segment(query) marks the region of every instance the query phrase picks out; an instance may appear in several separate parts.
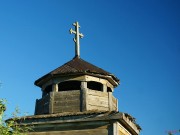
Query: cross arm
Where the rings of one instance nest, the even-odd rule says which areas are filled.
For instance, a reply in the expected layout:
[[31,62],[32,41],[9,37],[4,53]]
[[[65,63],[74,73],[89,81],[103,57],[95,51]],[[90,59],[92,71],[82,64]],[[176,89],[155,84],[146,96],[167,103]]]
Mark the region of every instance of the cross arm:
[[75,32],[72,28],[69,30],[71,35],[72,33],[75,34],[76,34],[76,30]]
[[81,33],[79,33],[80,38],[83,38],[85,36]]

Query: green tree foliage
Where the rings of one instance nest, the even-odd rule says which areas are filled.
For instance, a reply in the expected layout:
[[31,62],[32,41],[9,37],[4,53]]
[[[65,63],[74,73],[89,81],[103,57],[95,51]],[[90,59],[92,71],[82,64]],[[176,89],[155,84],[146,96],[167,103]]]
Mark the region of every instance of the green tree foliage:
[[168,131],[168,135],[174,135],[180,133],[180,130],[170,130],[172,131]]
[[21,124],[21,127],[18,123],[18,121],[21,119],[17,117],[18,112],[19,114],[19,109],[17,108],[13,114],[12,118],[7,120],[4,120],[4,113],[6,110],[6,101],[4,100],[0,100],[0,135],[24,135],[31,129],[25,125],[23,127]]

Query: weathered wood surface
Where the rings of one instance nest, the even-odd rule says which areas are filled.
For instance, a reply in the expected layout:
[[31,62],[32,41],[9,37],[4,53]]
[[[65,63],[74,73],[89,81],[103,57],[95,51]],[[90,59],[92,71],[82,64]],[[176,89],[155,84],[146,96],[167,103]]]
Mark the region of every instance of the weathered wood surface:
[[81,105],[80,98],[80,90],[74,90],[72,91],[66,91],[58,92],[54,93],[53,108],[53,113],[69,112],[79,112],[80,110],[80,103]]
[[92,130],[79,130],[65,131],[59,131],[45,132],[40,132],[28,133],[28,135],[108,135],[108,130],[106,129],[95,130],[91,129]]
[[53,106],[54,98],[54,92],[51,92],[50,95],[49,110],[49,113],[52,114],[53,112],[53,110],[54,106],[53,108],[54,104]]
[[70,91],[65,91],[55,92],[55,98],[60,96],[62,95],[66,96],[64,95],[76,95],[80,93],[80,90],[68,90]]
[[111,110],[109,111],[116,110],[117,110],[117,99],[113,97],[112,93],[110,92],[106,92],[98,91],[87,89],[84,89],[80,90],[65,91],[57,92],[51,92],[50,95],[48,95],[39,100],[36,101],[36,109],[35,114],[59,113],[64,112],[76,112],[92,110],[106,111]]
[[80,110],[81,103],[80,102],[80,90],[73,90],[71,91],[53,92],[52,92],[48,95],[44,97],[43,98],[36,101],[36,107],[35,114],[42,114],[53,113],[68,112],[72,112],[76,111],[79,112]]
[[132,135],[125,127],[118,123],[118,130],[117,128],[119,135],[123,134],[121,135]]
[[110,129],[109,128],[109,123],[107,122],[89,122],[85,123],[81,122],[83,123],[70,123],[58,124],[52,125],[47,123],[46,125],[36,126],[34,127],[34,131],[33,131],[27,134],[29,135],[87,135],[109,135],[108,133]]
[[57,106],[61,106],[70,105],[71,106],[76,105],[80,105],[80,99],[76,99],[72,100],[74,99],[68,99],[70,100],[66,99],[64,100],[55,100],[54,103],[54,107]]
[[61,94],[63,95],[59,94],[61,95],[57,94],[60,96],[55,95],[54,98],[56,101],[61,101],[65,99],[71,100],[76,99],[78,99],[80,95],[80,93],[76,95],[71,94],[67,95],[66,95]]
[[50,95],[47,95],[41,99],[37,100],[36,101],[36,107],[35,114],[44,114],[49,113],[49,104],[50,100],[49,102],[50,98]]
[[87,90],[87,109],[90,110],[96,110],[107,111],[108,109],[108,93],[106,93],[99,91],[91,90]]
[[108,97],[108,93],[107,93],[100,91],[93,90],[89,89],[87,89],[88,96],[89,95],[91,95],[103,97]]
[[101,111],[108,111],[108,108],[106,107],[94,105],[88,105],[88,110],[91,110],[98,111],[96,110]]
[[112,97],[112,105],[113,103],[112,107],[113,105],[113,110],[119,111],[118,110],[118,101],[113,95]]
[[81,111],[87,111],[88,110],[87,107],[88,107],[87,102],[88,102],[87,99],[87,89],[82,89],[81,92]]
[[53,113],[57,113],[68,112],[79,112],[79,106],[65,106],[60,108],[58,107],[54,107],[53,109]]

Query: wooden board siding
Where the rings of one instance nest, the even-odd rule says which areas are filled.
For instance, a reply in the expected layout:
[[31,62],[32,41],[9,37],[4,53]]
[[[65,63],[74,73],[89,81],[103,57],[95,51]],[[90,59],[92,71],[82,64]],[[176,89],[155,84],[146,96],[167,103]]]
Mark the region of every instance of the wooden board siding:
[[42,125],[39,127],[37,126],[34,131],[35,132],[29,132],[28,135],[113,135],[108,133],[110,133],[109,124],[109,122],[89,122],[85,123],[81,122],[83,123],[71,123],[57,124],[53,124],[53,125],[46,123],[48,124]]
[[113,96],[112,97],[112,102],[113,106],[112,104],[113,108],[113,110],[114,110],[118,111],[118,106],[117,108],[118,104],[118,100]]
[[36,103],[35,114],[45,114],[49,113],[49,109],[50,95],[47,95],[41,99],[37,100],[36,99]]
[[68,91],[56,92],[54,93],[53,108],[53,113],[69,112],[80,112],[80,103],[81,105],[80,98],[80,90],[71,90],[73,91]]
[[77,130],[63,131],[59,131],[45,132],[40,132],[28,133],[28,135],[108,135],[108,130],[106,129],[97,129],[99,130],[94,129],[91,129],[87,130]]
[[125,128],[120,124],[118,124],[118,131],[119,135],[133,135],[131,133],[126,130],[126,128]]
[[36,100],[36,106],[35,113],[36,115],[41,114],[53,113],[70,112],[80,112],[80,90],[74,90],[70,91],[54,92],[49,93],[51,94],[49,95],[48,95],[42,98],[43,99]]
[[97,110],[106,111],[109,109],[108,105],[109,107],[108,102],[108,93],[106,93],[99,91],[91,90],[87,90],[87,100],[86,98],[87,102],[87,110]]
[[76,90],[66,91],[56,92],[52,92],[48,95],[36,101],[36,105],[35,114],[45,114],[49,113],[50,114],[54,113],[71,112],[77,112],[86,111],[90,110],[108,111],[118,110],[117,105],[117,99],[113,97],[112,93],[110,92],[105,92],[88,89],[85,89],[81,90]]

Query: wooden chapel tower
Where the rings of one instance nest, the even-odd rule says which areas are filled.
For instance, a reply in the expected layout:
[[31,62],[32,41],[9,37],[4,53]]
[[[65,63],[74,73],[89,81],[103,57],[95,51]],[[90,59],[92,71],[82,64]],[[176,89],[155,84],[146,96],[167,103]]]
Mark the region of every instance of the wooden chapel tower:
[[35,113],[33,116],[27,116],[25,120],[21,120],[20,125],[26,124],[27,125],[33,125],[33,130],[27,134],[32,135],[139,135],[140,130],[141,130],[140,126],[136,124],[135,119],[127,113],[123,113],[118,111],[118,101],[113,95],[114,88],[118,86],[119,82],[118,78],[112,74],[92,64],[91,64],[80,58],[80,49],[79,36],[81,39],[84,35],[78,31],[80,27],[78,22],[73,23],[75,30],[70,29],[70,33],[75,35],[74,41],[75,43],[75,57],[71,60],[63,65],[59,67],[35,81],[35,85],[40,87],[42,91],[42,98],[36,100]]

